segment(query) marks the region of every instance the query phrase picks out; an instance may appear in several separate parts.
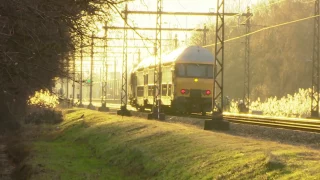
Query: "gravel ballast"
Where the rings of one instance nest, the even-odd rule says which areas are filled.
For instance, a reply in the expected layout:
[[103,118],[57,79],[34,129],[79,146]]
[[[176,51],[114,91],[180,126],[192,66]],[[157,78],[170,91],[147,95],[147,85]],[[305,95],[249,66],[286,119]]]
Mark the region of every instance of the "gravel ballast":
[[[245,124],[234,123],[230,123],[230,130],[222,132],[224,133],[232,135],[266,140],[275,141],[286,144],[297,145],[307,146],[313,148],[320,149],[320,133],[315,133],[302,131],[285,129],[281,128],[275,128],[262,126]],[[165,121],[169,122],[180,123],[192,125],[197,127],[203,129],[205,120],[201,119],[185,117],[167,116]]]

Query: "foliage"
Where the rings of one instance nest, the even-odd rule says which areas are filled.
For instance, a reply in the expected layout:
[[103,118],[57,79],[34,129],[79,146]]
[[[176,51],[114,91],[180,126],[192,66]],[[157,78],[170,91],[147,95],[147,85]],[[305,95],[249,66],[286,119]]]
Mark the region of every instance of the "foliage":
[[28,102],[29,105],[35,105],[40,107],[51,108],[55,108],[59,103],[58,99],[59,99],[57,95],[53,94],[49,91],[47,90],[43,90],[41,89],[40,91],[36,91],[33,97],[30,96]]
[[[311,89],[298,89],[300,90],[292,95],[289,94],[280,98],[275,97],[277,96],[267,98],[265,101],[261,101],[259,97],[256,101],[252,101],[250,105],[250,110],[255,111],[262,111],[264,115],[274,116],[293,117],[306,117],[310,116],[311,97],[310,99],[310,97]],[[232,100],[231,105],[230,112],[239,112],[237,108],[237,102],[234,100]]]
[[[273,28],[250,35],[250,99],[255,100],[259,98],[263,100],[274,96],[281,97],[287,94],[292,94],[300,88],[310,88],[311,82],[313,31],[313,24],[314,19],[307,20]],[[313,16],[314,12],[314,1],[304,0],[293,0],[273,1],[271,0],[262,2],[252,8],[253,15],[251,19],[251,32],[270,26],[279,24],[307,17]],[[225,43],[224,80],[224,94],[234,98],[243,98],[244,82],[244,52],[245,48],[244,44],[245,38],[243,37]],[[245,26],[240,23],[244,24],[247,17],[225,17],[225,38],[226,40],[246,34],[245,33]],[[207,44],[214,44],[215,27],[212,23],[209,27],[210,31],[207,35]],[[202,45],[202,33],[194,34],[192,43]],[[207,47],[213,51],[215,46]]]
[[[0,0],[0,22],[2,25],[0,29],[0,100],[0,115],[0,121],[6,119],[12,119],[13,115],[24,115],[28,97],[36,91],[42,89],[51,89],[54,77],[67,77],[66,68],[66,62],[70,55],[74,54],[74,49],[78,47],[81,38],[86,44],[87,33],[92,31],[95,27],[94,20],[104,20],[110,16],[110,8],[124,1],[121,0],[22,0]],[[15,107],[9,111],[9,106]]]
[[310,116],[311,97],[310,99],[310,97],[311,89],[298,89],[300,90],[292,95],[289,94],[279,99],[276,97],[272,97],[268,98],[265,102],[261,102],[260,99],[251,103],[250,109],[255,110],[262,110],[264,115],[278,116],[293,117],[305,117]]
[[238,105],[238,101],[237,101],[233,99],[232,99],[230,103],[230,112],[235,113],[239,113]]

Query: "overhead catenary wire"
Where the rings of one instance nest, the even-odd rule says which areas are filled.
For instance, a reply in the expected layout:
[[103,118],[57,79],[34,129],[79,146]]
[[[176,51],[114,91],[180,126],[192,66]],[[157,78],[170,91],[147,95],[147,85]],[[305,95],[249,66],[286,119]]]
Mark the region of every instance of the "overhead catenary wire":
[[[317,17],[319,17],[320,15],[315,15],[313,16],[308,17],[295,20],[283,23],[281,23],[279,24],[266,27],[260,29],[243,35],[228,39],[223,42],[228,42],[242,38],[250,35],[255,34],[262,31],[272,29],[274,28],[283,26],[299,22],[311,19]],[[215,46],[215,42],[214,44],[211,44],[203,46],[204,47],[210,47]]]
[[[288,0],[282,0],[272,3],[269,4],[263,7],[257,8],[252,10],[255,11],[256,11],[262,8],[266,8],[271,6],[272,5],[282,2],[286,1]],[[250,17],[251,19],[251,16],[248,17],[243,21],[239,24],[241,24],[245,23]],[[314,0],[309,0],[311,1],[301,2],[302,3],[310,3],[316,1]]]
[[[152,41],[144,37],[138,32],[136,31],[134,27],[133,27],[127,23],[128,27],[131,29],[141,38],[144,45],[145,46],[147,46],[145,42],[145,40],[148,41],[150,41],[150,43],[154,43]],[[125,19],[122,15],[122,14],[117,7],[113,4],[111,4],[112,7],[109,6],[111,5],[108,5],[111,9],[117,12],[124,21],[125,21]],[[152,55],[153,53],[152,54],[148,48],[147,49],[148,53]]]
[[[266,30],[277,27],[293,23],[297,22],[302,21],[316,17],[317,16],[313,16],[311,17],[304,18],[297,20],[288,22],[266,27],[253,32],[236,37],[229,39],[228,39],[223,42],[228,42],[234,40],[239,39],[243,37],[257,33],[261,31]],[[151,41],[147,38],[144,38],[141,34],[136,31],[135,28],[130,25],[128,25],[142,40],[143,38],[143,43],[146,47],[146,45],[144,41]],[[123,20],[124,18],[121,13],[116,6],[112,4],[111,7],[112,5],[111,9],[112,9],[118,13]],[[282,2],[287,0],[279,0],[279,1],[268,4],[267,6],[269,6]],[[209,44],[202,47],[210,47],[216,45],[214,44]],[[312,1],[302,2],[304,3],[308,3],[313,1],[315,0],[310,0]],[[239,13],[233,16],[241,15],[243,13]],[[246,20],[251,17],[247,17],[242,23],[246,21]],[[148,54],[152,54],[149,50],[148,48],[147,51],[150,53]],[[193,29],[197,29],[197,26],[196,28]],[[260,9],[259,7],[258,9]]]

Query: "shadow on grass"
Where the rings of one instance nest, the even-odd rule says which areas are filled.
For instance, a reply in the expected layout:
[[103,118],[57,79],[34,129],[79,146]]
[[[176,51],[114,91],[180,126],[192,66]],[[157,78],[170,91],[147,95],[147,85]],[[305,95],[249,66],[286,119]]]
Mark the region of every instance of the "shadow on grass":
[[268,152],[266,153],[265,166],[268,172],[273,171],[281,171],[282,175],[283,174],[291,173],[286,170],[286,163],[282,160],[281,160],[279,156],[272,154],[274,153]]
[[287,166],[283,163],[278,161],[271,161],[269,160],[266,164],[266,168],[270,171],[277,170],[281,170],[285,168]]
[[5,142],[6,146],[6,152],[9,156],[10,160],[14,163],[15,167],[15,168],[11,176],[14,179],[30,179],[32,173],[32,169],[31,166],[24,163],[25,160],[29,155],[31,151],[31,147],[25,142],[24,141],[20,133],[16,134],[17,135],[12,135],[6,138]]

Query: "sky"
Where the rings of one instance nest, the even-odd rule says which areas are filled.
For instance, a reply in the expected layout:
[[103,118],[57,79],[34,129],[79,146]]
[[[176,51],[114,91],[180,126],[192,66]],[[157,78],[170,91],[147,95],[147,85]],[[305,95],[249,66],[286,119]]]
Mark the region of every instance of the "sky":
[[[216,0],[163,0],[163,11],[172,12],[216,12]],[[214,22],[215,16],[207,17],[209,16],[184,16],[162,15],[162,27],[175,28],[203,28],[206,23]],[[129,14],[128,17],[130,26],[143,27],[156,27],[156,15],[145,15]],[[248,5],[253,5],[260,1],[266,1],[264,0],[225,0],[225,12],[235,12],[233,13],[245,12]],[[135,11],[156,11],[156,0],[136,0],[128,4],[128,10]],[[168,31],[162,31],[162,36],[165,38],[173,38],[176,33],[181,44],[186,41],[190,38],[191,34],[190,32],[186,32],[176,31],[172,32]],[[144,37],[155,38],[155,32],[153,31],[138,31]],[[123,22],[121,19],[117,19],[117,21],[112,23],[112,26],[123,26]],[[129,44],[139,45],[143,46],[140,40],[136,42],[130,41]],[[139,37],[131,31],[129,33],[129,37]],[[122,42],[113,42],[114,45],[116,43],[122,46]],[[119,35],[120,37],[122,34],[122,30]]]
[[[163,4],[163,11],[172,12],[216,12],[216,0],[162,0]],[[214,22],[215,16],[210,17],[206,16],[184,16],[162,15],[162,27],[175,28],[173,27],[182,28],[203,28],[205,23]],[[257,3],[269,1],[267,0],[225,0],[225,12],[242,13],[246,12],[247,6],[253,6]],[[146,15],[128,14],[128,21],[131,26],[140,27],[156,27],[156,15]],[[156,11],[156,0],[135,0],[135,1],[128,3],[128,10],[133,11]],[[133,41],[128,41],[128,45],[138,47],[128,49],[129,52],[138,52],[139,46],[147,46],[151,48],[140,48],[141,56],[142,59],[150,56],[153,51],[153,42]],[[187,43],[193,32],[169,31],[162,31],[162,38],[173,39],[175,34],[177,34],[180,46]],[[128,61],[129,69],[131,68],[138,57],[137,53],[128,54]],[[119,31],[108,30],[108,37],[123,37],[123,30]],[[155,31],[138,31],[141,36],[151,38],[155,38]],[[123,20],[119,17],[108,26],[116,26],[123,27]],[[122,46],[123,41],[108,41],[109,46]],[[129,29],[128,34],[128,38],[138,38],[140,37]],[[101,24],[100,27],[100,32],[98,32],[98,36],[104,36],[104,31]],[[110,52],[122,52],[122,48],[118,48],[107,51]],[[113,56],[107,59],[113,61],[116,59],[122,60],[122,57],[116,58],[112,55],[109,56]],[[121,63],[119,60],[118,65],[118,69],[121,69]],[[169,42],[162,40],[162,44],[164,45]],[[162,47],[164,51],[167,47]],[[111,72],[114,67],[110,67]],[[99,69],[97,65],[95,69]],[[173,41],[169,41],[171,42],[173,45]],[[98,62],[94,64],[100,64]]]

